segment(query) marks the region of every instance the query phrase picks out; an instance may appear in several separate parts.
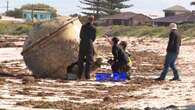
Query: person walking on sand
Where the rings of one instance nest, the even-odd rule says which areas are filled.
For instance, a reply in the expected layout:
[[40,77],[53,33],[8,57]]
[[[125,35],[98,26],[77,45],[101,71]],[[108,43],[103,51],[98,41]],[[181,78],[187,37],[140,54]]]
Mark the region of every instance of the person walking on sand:
[[175,63],[178,56],[181,44],[181,37],[177,30],[177,25],[175,23],[171,23],[169,27],[170,27],[171,31],[170,29],[169,40],[167,48],[167,55],[166,53],[164,68],[159,78],[155,79],[158,80],[165,80],[165,78],[168,72],[169,68],[169,67],[173,70],[173,74],[174,76],[172,80],[175,81],[173,80],[179,81],[180,79],[177,68],[176,69],[176,65]]
[[[79,67],[79,71],[78,78],[81,79],[83,71],[84,71],[85,75],[86,80],[87,79],[90,79],[90,72],[91,66],[93,62],[94,49],[93,42],[95,41],[96,37],[96,29],[94,25],[93,26],[94,20],[94,16],[89,16],[88,19],[87,23],[83,25],[82,25],[80,33],[80,38],[79,55],[78,63]],[[85,65],[84,67],[84,63],[86,63]]]

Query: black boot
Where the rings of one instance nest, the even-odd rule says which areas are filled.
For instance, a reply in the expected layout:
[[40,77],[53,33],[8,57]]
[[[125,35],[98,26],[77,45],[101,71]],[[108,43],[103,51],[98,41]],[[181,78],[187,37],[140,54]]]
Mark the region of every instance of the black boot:
[[164,81],[165,79],[160,77],[155,79],[157,81]]
[[90,79],[90,74],[89,73],[85,73],[85,77],[87,81],[88,80]]
[[131,80],[130,76],[132,75],[128,72],[127,73],[127,80]]

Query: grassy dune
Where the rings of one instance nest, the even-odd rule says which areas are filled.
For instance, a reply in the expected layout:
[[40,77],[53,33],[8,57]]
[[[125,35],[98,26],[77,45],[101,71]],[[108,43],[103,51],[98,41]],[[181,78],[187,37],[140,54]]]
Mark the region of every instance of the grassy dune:
[[[139,37],[145,36],[148,37],[167,37],[169,31],[167,27],[161,27],[143,26],[127,26],[119,25],[115,25],[113,26],[97,26],[97,33],[98,37],[100,37],[104,34],[108,32],[112,34],[110,35],[117,36],[127,36],[132,37],[130,36]],[[0,25],[0,34],[5,34],[16,35],[27,34],[32,28],[32,24],[24,23],[20,23],[6,22],[2,22],[1,20]],[[183,24],[178,26],[179,28],[179,30],[183,37],[188,37],[190,38],[195,37],[195,24]]]
[[6,22],[2,22],[1,20],[0,25],[0,34],[4,34],[17,35],[26,34],[32,29],[32,25],[31,24],[21,23]]
[[[169,31],[168,27],[160,27],[144,26],[126,26],[117,25],[113,26],[105,27],[101,26],[97,27],[97,32],[98,36],[102,36],[104,33],[108,32],[112,34],[114,36],[131,36],[140,37],[144,36],[151,37],[167,37],[169,32]],[[195,37],[195,24],[183,24],[178,26],[179,30],[179,31],[182,35],[184,37]]]

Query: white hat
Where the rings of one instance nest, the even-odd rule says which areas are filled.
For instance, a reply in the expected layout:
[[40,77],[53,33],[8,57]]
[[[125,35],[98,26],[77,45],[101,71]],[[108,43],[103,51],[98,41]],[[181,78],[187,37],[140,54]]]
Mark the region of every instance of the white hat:
[[176,31],[177,27],[177,24],[173,23],[170,23],[169,27],[171,28],[169,29],[175,29]]

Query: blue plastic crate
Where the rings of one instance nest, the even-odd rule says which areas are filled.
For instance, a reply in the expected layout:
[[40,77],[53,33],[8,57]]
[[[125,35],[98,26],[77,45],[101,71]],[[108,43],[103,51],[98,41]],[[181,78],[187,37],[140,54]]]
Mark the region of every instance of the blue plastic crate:
[[127,73],[125,72],[120,72],[120,80],[124,81],[127,80]]
[[120,74],[118,72],[114,72],[113,75],[113,80],[115,81],[119,81],[120,79]]
[[114,72],[113,75],[113,80],[116,81],[123,81],[127,80],[127,73],[125,72]]
[[101,81],[110,80],[111,78],[111,74],[107,73],[96,73],[96,81]]

